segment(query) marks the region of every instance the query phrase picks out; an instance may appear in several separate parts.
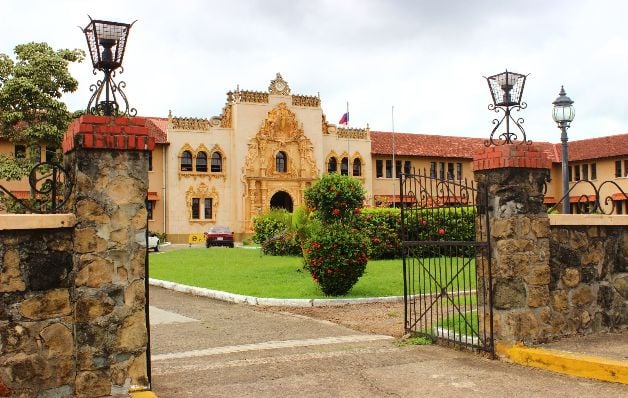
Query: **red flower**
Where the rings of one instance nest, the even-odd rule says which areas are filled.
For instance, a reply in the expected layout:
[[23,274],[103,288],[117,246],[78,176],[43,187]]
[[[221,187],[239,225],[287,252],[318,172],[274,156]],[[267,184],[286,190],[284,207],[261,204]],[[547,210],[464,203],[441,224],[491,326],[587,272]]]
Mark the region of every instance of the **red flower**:
[[438,231],[438,234],[442,236],[445,234],[445,230],[442,228],[441,227]]
[[359,208],[355,208],[354,211],[355,214],[359,214],[361,213],[361,209]]
[[329,189],[330,191],[334,191],[335,189],[335,187],[334,186],[330,186]]
[[340,214],[340,210],[336,208],[332,210],[332,212],[334,216],[338,216]]
[[330,274],[333,272],[331,269],[327,269],[327,273]]
[[422,222],[422,225],[426,225],[427,223],[427,221],[425,220],[420,221]]

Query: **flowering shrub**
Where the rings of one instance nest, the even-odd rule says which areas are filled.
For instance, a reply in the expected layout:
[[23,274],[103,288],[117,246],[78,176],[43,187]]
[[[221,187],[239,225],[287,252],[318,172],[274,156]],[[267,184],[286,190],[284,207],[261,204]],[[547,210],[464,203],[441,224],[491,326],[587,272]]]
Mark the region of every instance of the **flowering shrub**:
[[373,208],[371,209],[364,209],[360,221],[360,228],[366,235],[369,239],[369,250],[370,258],[375,259],[384,259],[401,258],[400,221],[400,209]]
[[253,219],[253,226],[255,233],[252,240],[256,243],[261,244],[263,253],[269,255],[301,255],[301,249],[300,244],[296,238],[296,234],[291,230],[291,216],[286,210],[280,209],[273,209],[268,212]]
[[304,268],[309,271],[313,279],[325,294],[334,296],[346,294],[363,274],[368,260],[369,243],[364,232],[360,230],[361,214],[365,191],[359,180],[333,173],[325,176],[305,192],[306,205],[313,210],[315,220],[310,223],[318,227],[311,228],[303,244]]
[[345,295],[353,286],[363,274],[368,261],[368,239],[360,232],[343,223],[331,223],[312,233],[308,240],[303,244],[304,268],[309,271],[314,281],[318,283],[324,294],[334,296]]
[[324,176],[315,184],[305,192],[305,199],[307,206],[315,211],[315,216],[324,223],[342,221],[350,221],[355,215],[359,213],[364,201],[365,195],[365,191],[361,183],[356,179],[335,173]]

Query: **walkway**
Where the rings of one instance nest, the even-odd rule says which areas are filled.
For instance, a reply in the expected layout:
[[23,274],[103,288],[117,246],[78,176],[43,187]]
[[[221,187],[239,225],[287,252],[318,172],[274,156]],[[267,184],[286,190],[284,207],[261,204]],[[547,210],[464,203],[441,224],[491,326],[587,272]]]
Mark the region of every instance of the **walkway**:
[[603,395],[616,396],[626,395],[628,386],[584,380],[482,358],[476,355],[435,346],[396,346],[388,336],[363,334],[331,323],[287,314],[258,311],[254,307],[202,298],[152,287],[151,292],[152,317],[151,328],[153,391],[160,397],[230,397],[234,396],[267,397],[411,397],[419,396],[448,397],[518,397],[565,397]]

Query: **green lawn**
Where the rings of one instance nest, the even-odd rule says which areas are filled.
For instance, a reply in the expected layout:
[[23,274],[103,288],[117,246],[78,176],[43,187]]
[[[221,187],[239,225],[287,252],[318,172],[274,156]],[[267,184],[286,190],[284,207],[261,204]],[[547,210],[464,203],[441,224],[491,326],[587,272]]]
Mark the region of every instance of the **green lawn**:
[[[313,281],[308,272],[302,270],[302,259],[297,257],[281,257],[262,255],[260,249],[226,248],[187,248],[150,255],[149,272],[151,278],[176,282],[183,284],[257,297],[276,298],[327,298]],[[378,260],[369,262],[365,274],[345,297],[403,296],[402,260]]]

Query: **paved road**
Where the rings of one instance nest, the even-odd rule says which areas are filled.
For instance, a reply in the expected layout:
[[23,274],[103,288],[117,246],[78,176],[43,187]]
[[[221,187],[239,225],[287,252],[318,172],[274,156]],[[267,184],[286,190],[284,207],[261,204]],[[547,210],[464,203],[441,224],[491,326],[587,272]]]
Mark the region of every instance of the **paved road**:
[[327,322],[285,314],[258,311],[253,307],[195,297],[158,288],[151,288],[152,322],[151,330],[153,390],[160,398],[171,397],[459,397],[553,397],[628,396],[628,386],[578,379],[482,358],[475,354],[434,346],[396,346],[388,336],[368,335]]

